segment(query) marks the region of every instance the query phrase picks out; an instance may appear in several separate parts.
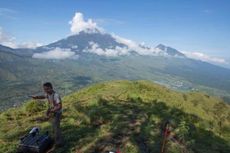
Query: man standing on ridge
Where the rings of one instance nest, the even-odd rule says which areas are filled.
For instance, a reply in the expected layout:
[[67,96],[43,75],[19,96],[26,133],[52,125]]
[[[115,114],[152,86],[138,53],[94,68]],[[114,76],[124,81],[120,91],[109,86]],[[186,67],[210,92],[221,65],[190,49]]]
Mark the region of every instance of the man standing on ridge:
[[49,107],[46,114],[47,116],[52,118],[52,127],[54,136],[55,146],[58,147],[62,145],[63,141],[61,135],[60,123],[61,119],[62,111],[62,104],[60,96],[53,90],[53,87],[51,83],[49,82],[47,82],[43,84],[43,89],[45,93],[45,95],[37,96],[32,96],[33,99],[47,99]]

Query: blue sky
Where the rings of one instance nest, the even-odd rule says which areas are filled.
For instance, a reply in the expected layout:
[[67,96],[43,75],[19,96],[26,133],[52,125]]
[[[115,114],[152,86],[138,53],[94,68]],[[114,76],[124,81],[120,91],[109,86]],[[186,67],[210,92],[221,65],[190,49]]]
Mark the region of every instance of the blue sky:
[[4,38],[17,43],[34,42],[38,42],[43,44],[47,44],[63,38],[71,34],[69,20],[70,22],[76,12],[81,12],[86,19],[90,18],[108,32],[139,42],[145,42],[147,45],[154,46],[160,43],[170,46],[182,51],[197,52],[201,52],[211,56],[215,56],[230,59],[230,2],[229,0],[140,0],[138,1],[130,0],[50,0],[9,0],[5,1],[0,1],[0,25],[2,33],[4,33]]

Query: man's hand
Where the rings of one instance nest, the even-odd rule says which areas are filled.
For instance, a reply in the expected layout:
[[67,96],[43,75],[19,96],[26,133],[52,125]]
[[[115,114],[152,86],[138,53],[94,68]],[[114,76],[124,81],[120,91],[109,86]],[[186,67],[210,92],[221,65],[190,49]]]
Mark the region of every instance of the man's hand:
[[46,113],[46,116],[49,118],[52,112],[51,113],[51,108],[49,108]]
[[33,96],[28,96],[34,99],[37,99],[37,96],[31,95]]

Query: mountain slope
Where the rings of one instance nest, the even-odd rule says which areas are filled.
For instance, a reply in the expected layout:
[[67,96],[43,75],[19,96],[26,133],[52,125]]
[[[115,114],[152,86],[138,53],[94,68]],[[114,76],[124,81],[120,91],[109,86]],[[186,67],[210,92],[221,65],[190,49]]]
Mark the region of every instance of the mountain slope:
[[10,52],[14,52],[14,49],[11,48],[6,46],[0,45],[0,51]]
[[84,49],[89,48],[90,48],[90,42],[95,42],[93,43],[99,44],[100,48],[104,49],[109,48],[115,48],[116,46],[121,47],[127,47],[126,45],[118,42],[109,34],[103,33],[97,32],[99,33],[92,33],[80,32],[79,34],[73,35],[68,37],[64,39],[59,40],[55,42],[45,46],[39,47],[34,51],[37,52],[42,52],[47,51],[51,49],[58,48],[68,48],[79,53],[83,51]]
[[165,46],[166,45],[160,44],[158,45],[157,45],[155,49],[159,50],[160,51],[164,52],[169,55],[172,56],[182,57],[186,57],[184,54],[173,48]]
[[[113,81],[90,86],[68,96],[64,97],[63,102],[64,112],[62,122],[62,128],[66,145],[62,148],[55,151],[58,153],[63,152],[67,153],[74,152],[82,152],[87,153],[111,151],[119,146],[122,152],[131,153],[136,153],[140,152],[145,153],[155,153],[160,152],[162,139],[161,130],[161,126],[166,120],[170,120],[173,130],[180,144],[169,140],[166,146],[169,153],[184,151],[198,153],[228,153],[230,150],[230,107],[219,99],[198,93],[189,93],[187,94],[175,92],[164,87],[147,81]],[[0,152],[15,152],[15,148],[18,141],[19,137],[26,133],[34,126],[39,126],[43,132],[50,129],[48,122],[40,119],[44,114],[45,106],[35,102],[27,102],[23,107],[9,110],[0,114],[0,124],[5,126],[0,126]]]
[[25,58],[12,52],[13,51],[9,48],[2,47],[0,46],[1,47],[0,50],[0,79],[1,81],[6,80],[16,80],[16,76],[14,66],[18,64],[24,65],[23,64],[27,63],[26,62]]

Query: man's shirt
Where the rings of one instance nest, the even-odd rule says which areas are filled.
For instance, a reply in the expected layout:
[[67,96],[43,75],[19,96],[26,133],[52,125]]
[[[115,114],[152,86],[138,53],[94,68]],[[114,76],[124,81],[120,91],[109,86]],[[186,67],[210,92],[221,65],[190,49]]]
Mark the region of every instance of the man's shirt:
[[[49,104],[49,108],[52,108],[56,106],[56,105],[61,103],[61,99],[58,93],[54,92],[50,95],[49,94],[45,94],[45,96],[47,99]],[[62,112],[62,109],[61,109],[56,112]]]

